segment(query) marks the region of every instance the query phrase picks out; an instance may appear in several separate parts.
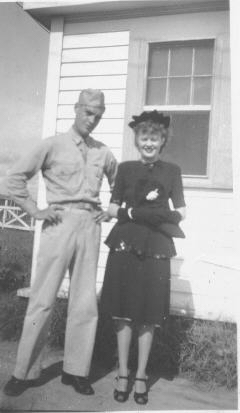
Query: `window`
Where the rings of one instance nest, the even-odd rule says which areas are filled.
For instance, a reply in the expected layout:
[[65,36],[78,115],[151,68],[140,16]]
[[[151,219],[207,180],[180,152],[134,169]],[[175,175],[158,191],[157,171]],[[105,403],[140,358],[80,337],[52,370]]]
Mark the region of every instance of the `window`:
[[211,105],[213,67],[213,56],[214,40],[200,40],[198,41],[171,42],[161,43],[150,43],[149,49],[146,92],[145,105],[145,110],[157,109],[169,114],[171,117],[172,133],[163,155],[165,159],[176,163],[180,165],[184,175],[196,176],[207,176],[208,147],[209,125]]

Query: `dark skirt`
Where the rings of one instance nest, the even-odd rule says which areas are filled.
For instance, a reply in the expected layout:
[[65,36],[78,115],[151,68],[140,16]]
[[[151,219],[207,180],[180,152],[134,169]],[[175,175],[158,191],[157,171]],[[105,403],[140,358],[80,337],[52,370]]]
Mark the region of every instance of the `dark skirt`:
[[116,318],[123,318],[128,319],[138,324],[153,324],[162,327],[169,314],[170,294],[170,258],[160,259],[137,255],[127,251],[117,251],[111,250],[108,257],[102,290],[100,308],[102,312]]
[[135,254],[140,255],[157,258],[168,258],[172,257],[176,255],[176,250],[172,238],[166,235],[159,231],[149,227],[145,225],[141,225],[134,222],[128,222],[124,224],[120,224],[116,223],[113,227],[106,240],[105,243],[109,246],[110,250],[119,250],[124,249]]

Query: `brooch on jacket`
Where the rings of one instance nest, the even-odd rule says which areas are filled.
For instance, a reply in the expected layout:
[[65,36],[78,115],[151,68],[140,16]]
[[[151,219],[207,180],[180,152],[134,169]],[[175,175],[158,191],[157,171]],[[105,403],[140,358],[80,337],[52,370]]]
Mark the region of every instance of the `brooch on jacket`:
[[149,192],[146,196],[146,200],[151,201],[153,201],[157,199],[159,195],[158,190],[158,188],[155,189]]

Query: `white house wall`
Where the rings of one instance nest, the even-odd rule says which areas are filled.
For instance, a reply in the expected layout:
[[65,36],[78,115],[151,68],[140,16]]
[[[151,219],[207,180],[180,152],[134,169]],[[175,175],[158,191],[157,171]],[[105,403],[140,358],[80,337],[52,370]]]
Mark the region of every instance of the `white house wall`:
[[72,125],[74,117],[74,105],[76,102],[80,91],[84,88],[90,87],[104,90],[106,101],[106,110],[100,123],[94,132],[94,137],[105,143],[111,148],[118,160],[121,160],[121,155],[123,128],[125,105],[128,56],[129,32],[124,30],[124,32],[79,34],[73,35],[64,35],[63,40],[63,44],[61,68],[58,106],[57,123],[56,128],[57,132],[61,132],[67,129]]
[[[106,110],[100,123],[94,131],[93,136],[109,146],[117,159],[120,162],[122,158],[122,148],[126,93],[126,85],[128,65],[128,56],[129,32],[127,31],[81,34],[81,29],[79,34],[69,35],[63,35],[63,46],[62,50],[58,105],[57,106],[57,112],[56,129],[57,133],[67,130],[72,124],[75,116],[74,111],[74,106],[82,89],[89,87],[102,89],[105,95]],[[106,178],[103,183],[102,190],[100,195],[103,206],[107,207],[109,200],[109,189]],[[102,238],[100,260],[98,275],[97,288],[99,289],[102,283],[102,269],[101,262],[104,256],[103,237]],[[66,289],[68,281],[67,279],[63,282]],[[107,232],[103,223],[103,235]]]
[[[231,146],[229,97],[230,79],[227,44],[228,36],[228,16],[226,12],[183,14],[145,18],[80,23],[75,19],[69,19],[64,22],[56,122],[56,131],[60,132],[68,129],[72,124],[74,117],[73,107],[82,88],[90,87],[103,89],[106,97],[106,111],[102,120],[93,135],[109,146],[119,161],[131,158],[136,155],[127,124],[132,115],[142,110],[144,102],[143,95],[142,75],[144,68],[141,59],[141,44],[148,39],[151,31],[151,41],[182,40],[192,38],[217,38],[222,49],[221,61],[217,92],[215,99],[210,140],[211,157],[210,164],[221,170],[222,177],[227,177],[227,181],[231,182]],[[211,189],[211,183],[201,190],[197,181],[188,188],[185,180],[185,193],[187,205],[187,218],[182,226],[186,234],[186,240],[177,240],[178,255],[172,262],[171,313],[182,314],[196,317],[223,320],[234,320],[235,312],[233,301],[236,282],[239,273],[238,264],[234,265],[235,259],[234,243],[233,200],[231,188],[221,189]],[[108,250],[103,241],[113,224],[103,224],[102,239],[97,283],[99,289],[102,283]],[[108,184],[104,181],[101,196],[103,206],[107,206],[109,199]],[[219,145],[215,147],[216,140],[221,143],[219,152]],[[220,158],[224,153],[226,158]]]
[[[167,15],[132,19],[85,22],[79,22],[76,17],[66,19],[64,26],[64,36],[71,38],[76,37],[81,33],[87,36],[93,31],[101,36],[105,32],[107,26],[108,31],[130,31],[126,105],[123,152],[124,159],[132,159],[136,154],[133,145],[128,144],[132,138],[130,129],[126,126],[133,114],[143,110],[145,96],[146,56],[146,42],[157,42],[200,39],[215,39],[215,72],[213,94],[210,138],[209,143],[211,150],[209,151],[208,168],[211,178],[206,179],[204,186],[209,188],[216,187],[224,187],[231,188],[232,178],[231,137],[231,127],[230,122],[231,112],[230,89],[230,57],[229,34],[229,14],[227,10],[217,12],[209,12]],[[198,187],[203,184],[194,179],[192,183],[192,187]],[[112,78],[107,80],[110,90],[113,82]]]
[[[74,118],[74,106],[82,89],[89,87],[102,89],[105,95],[106,106],[106,110],[100,123],[94,131],[93,136],[109,146],[117,159],[120,163],[122,156],[122,148],[125,106],[126,92],[126,84],[128,64],[128,55],[129,35],[129,31],[116,31],[114,32],[95,33],[66,35],[63,36],[63,43],[61,67],[58,108],[57,116],[56,131],[61,132],[66,130],[72,125]],[[101,199],[104,206],[107,206],[109,199],[109,193],[108,186],[105,179],[101,194]]]

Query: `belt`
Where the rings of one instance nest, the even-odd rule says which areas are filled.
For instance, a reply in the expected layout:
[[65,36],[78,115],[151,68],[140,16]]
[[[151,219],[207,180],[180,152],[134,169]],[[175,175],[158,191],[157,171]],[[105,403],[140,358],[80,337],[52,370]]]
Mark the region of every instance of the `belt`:
[[64,209],[69,210],[75,209],[82,210],[87,210],[91,211],[95,210],[98,206],[98,205],[93,203],[81,201],[78,201],[74,202],[66,202],[57,204],[53,204],[51,205],[58,206],[63,206]]

